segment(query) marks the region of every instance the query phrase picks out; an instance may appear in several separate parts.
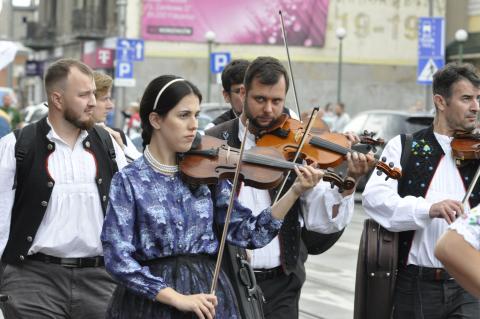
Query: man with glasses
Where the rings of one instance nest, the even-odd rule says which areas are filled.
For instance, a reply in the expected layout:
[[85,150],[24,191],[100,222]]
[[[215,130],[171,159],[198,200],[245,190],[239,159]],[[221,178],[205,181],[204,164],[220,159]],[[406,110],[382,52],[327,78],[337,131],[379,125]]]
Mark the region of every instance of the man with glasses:
[[238,117],[242,113],[243,107],[243,97],[240,92],[243,85],[244,76],[250,62],[243,59],[234,59],[224,69],[221,76],[222,80],[223,92],[224,100],[231,105],[231,109],[221,114],[205,127],[205,130],[219,124]]

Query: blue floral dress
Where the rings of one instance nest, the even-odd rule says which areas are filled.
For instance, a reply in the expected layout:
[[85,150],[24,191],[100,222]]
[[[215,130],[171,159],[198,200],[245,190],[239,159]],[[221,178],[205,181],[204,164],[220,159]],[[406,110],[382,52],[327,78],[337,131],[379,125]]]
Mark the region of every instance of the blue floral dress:
[[[170,287],[183,294],[209,293],[215,266],[215,257],[219,248],[219,241],[215,230],[216,224],[223,226],[231,189],[231,182],[221,181],[216,187],[214,202],[209,187],[204,184],[193,189],[182,181],[179,174],[173,176],[165,175],[156,171],[141,157],[116,174],[112,180],[110,191],[110,199],[101,237],[103,245],[106,269],[120,284],[113,296],[108,313],[108,318],[192,318],[197,317],[192,313],[184,313],[154,300],[160,289]],[[273,218],[270,207],[257,216],[253,216],[250,210],[243,207],[235,200],[227,237],[228,242],[238,246],[252,249],[262,247],[271,241],[277,234],[282,222]],[[216,318],[239,318],[234,292],[226,275],[221,271],[218,282],[216,292],[218,303],[216,310]]]

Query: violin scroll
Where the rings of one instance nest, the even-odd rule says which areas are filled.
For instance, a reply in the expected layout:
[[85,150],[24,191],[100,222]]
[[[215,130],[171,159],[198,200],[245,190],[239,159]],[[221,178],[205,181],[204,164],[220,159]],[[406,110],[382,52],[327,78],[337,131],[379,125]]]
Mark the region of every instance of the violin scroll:
[[383,146],[385,142],[383,138],[381,138],[373,139],[376,134],[376,132],[370,132],[366,130],[365,129],[363,133],[359,135],[360,141],[361,144],[365,144],[369,146],[368,150],[370,150],[374,153],[378,152],[377,151],[376,146]]
[[379,176],[383,174],[383,172],[386,176],[385,180],[388,180],[388,178],[396,179],[397,180],[401,178],[402,177],[402,173],[400,169],[395,167],[393,162],[391,162],[387,164],[386,161],[386,157],[382,157],[381,159],[382,160],[377,162],[376,166],[377,170],[377,175]]
[[354,188],[355,186],[356,181],[352,177],[348,177],[344,179],[342,177],[340,173],[340,175],[335,173],[334,171],[330,169],[326,169],[323,177],[323,181],[331,183],[330,184],[332,189],[335,186],[339,187],[338,188],[340,193],[344,191],[345,190],[350,190]]

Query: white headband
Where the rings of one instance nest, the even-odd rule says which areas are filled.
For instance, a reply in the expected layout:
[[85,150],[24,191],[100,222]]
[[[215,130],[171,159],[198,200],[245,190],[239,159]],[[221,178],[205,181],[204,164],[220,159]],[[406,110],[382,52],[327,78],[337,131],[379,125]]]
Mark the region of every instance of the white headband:
[[182,81],[186,81],[182,78],[176,78],[178,79],[174,79],[167,83],[159,92],[155,100],[154,107],[153,106],[153,111],[155,111],[156,110],[158,101],[164,91],[172,84],[176,82]]

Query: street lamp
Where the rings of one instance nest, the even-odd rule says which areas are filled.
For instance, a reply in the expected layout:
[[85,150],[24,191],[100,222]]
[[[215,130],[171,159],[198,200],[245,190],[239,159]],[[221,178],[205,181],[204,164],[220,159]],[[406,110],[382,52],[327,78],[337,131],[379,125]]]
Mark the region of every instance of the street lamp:
[[342,79],[341,81],[342,71],[342,46],[343,40],[346,36],[347,33],[345,28],[341,27],[340,27],[336,29],[336,36],[339,41],[339,51],[338,62],[337,91],[337,103],[341,103],[341,85]]
[[212,46],[214,42],[216,35],[213,31],[210,30],[205,33],[205,38],[207,42],[208,46],[207,70],[207,102],[210,102],[211,92],[211,79],[210,68],[211,60]]
[[467,41],[468,37],[468,33],[467,31],[463,29],[458,29],[460,30],[457,30],[454,37],[455,37],[455,39],[458,43],[459,49],[458,47],[459,63],[461,63],[463,62],[463,44]]

